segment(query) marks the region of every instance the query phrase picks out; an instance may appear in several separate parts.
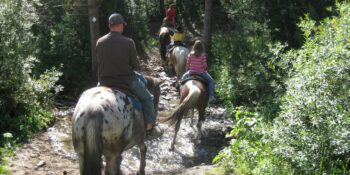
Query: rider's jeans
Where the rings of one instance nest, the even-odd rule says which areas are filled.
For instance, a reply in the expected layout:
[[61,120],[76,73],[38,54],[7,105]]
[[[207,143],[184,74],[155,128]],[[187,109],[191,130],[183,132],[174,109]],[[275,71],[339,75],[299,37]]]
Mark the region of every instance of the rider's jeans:
[[136,96],[141,102],[143,106],[143,110],[146,122],[154,124],[156,123],[156,115],[153,102],[153,95],[147,90],[147,86],[146,88],[145,85],[136,75],[135,77],[131,84],[131,89],[132,93],[136,95]]

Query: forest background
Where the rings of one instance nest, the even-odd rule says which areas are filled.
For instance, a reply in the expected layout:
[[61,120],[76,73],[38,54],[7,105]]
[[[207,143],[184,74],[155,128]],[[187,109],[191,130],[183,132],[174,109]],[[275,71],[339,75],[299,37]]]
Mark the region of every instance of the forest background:
[[[348,174],[350,166],[350,81],[350,1],[322,0],[307,1],[303,0],[286,1],[276,0],[183,0],[168,1],[164,0],[95,0],[98,17],[99,35],[108,33],[107,18],[112,12],[120,12],[128,23],[124,34],[135,40],[140,55],[159,45],[157,35],[168,3],[176,3],[178,23],[184,27],[186,35],[199,38],[203,36],[205,24],[210,24],[210,39],[207,48],[209,55],[209,71],[213,76],[217,85],[216,91],[220,103],[224,105],[234,122],[233,130],[228,135],[232,137],[231,145],[222,150],[212,162],[224,168],[225,173],[244,174]],[[95,84],[91,68],[91,54],[90,25],[88,9],[92,0],[25,0],[19,1],[1,0],[0,8],[0,131],[2,135],[0,139],[0,174],[6,172],[6,158],[13,154],[14,147],[27,139],[35,133],[52,124],[52,109],[55,100],[79,96],[82,91]],[[205,13],[211,16],[208,23]]]

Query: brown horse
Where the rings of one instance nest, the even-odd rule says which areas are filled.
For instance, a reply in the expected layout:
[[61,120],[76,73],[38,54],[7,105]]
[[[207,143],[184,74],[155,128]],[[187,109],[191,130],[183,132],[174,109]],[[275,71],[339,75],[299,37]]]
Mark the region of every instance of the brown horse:
[[[101,156],[104,155],[106,161],[105,174],[112,175],[121,174],[120,166],[122,159],[122,152],[136,145],[139,147],[141,156],[139,174],[145,175],[146,155],[147,148],[145,144],[145,124],[142,109],[135,109],[132,104],[132,101],[122,92],[118,90],[105,87],[95,87],[85,91],[81,96],[77,104],[73,115],[72,130],[72,137],[74,149],[79,157],[80,174],[85,175],[101,175],[102,164],[102,160]],[[156,110],[158,105],[160,90],[159,86],[162,82],[146,76],[149,87],[154,94],[154,103]]]
[[167,46],[169,45],[171,41],[171,37],[173,34],[174,33],[172,28],[168,27],[161,27],[159,34],[160,49],[160,53],[161,59],[163,63],[163,66],[165,66],[167,61],[166,54],[167,50]]
[[175,132],[172,144],[170,150],[174,150],[174,146],[178,131],[179,131],[181,121],[185,114],[191,109],[197,109],[198,111],[198,115],[199,117],[197,125],[197,139],[201,138],[202,136],[201,129],[202,123],[205,119],[205,110],[207,106],[209,95],[209,93],[206,84],[204,83],[205,81],[201,79],[200,81],[195,78],[188,81],[181,87],[180,92],[181,97],[180,98],[180,103],[179,105],[172,114],[171,116],[165,119],[159,120],[163,122],[171,120],[171,124],[175,124],[176,122],[175,128]]

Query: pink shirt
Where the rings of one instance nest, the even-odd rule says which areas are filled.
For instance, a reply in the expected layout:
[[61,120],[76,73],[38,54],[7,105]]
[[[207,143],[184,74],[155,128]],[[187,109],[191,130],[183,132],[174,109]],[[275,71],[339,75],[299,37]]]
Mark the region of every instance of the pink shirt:
[[198,57],[192,54],[189,54],[187,61],[187,67],[190,75],[193,74],[199,74],[206,73],[207,63],[207,58],[206,54],[203,53],[200,57],[199,55]]

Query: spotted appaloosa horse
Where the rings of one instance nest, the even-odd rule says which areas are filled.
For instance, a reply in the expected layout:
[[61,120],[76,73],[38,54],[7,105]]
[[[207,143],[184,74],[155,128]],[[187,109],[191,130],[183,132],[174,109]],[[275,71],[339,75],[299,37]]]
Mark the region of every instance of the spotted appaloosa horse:
[[[145,125],[142,110],[134,108],[131,101],[123,92],[106,87],[93,87],[85,91],[81,96],[76,106],[73,116],[72,132],[73,146],[79,158],[80,172],[83,175],[101,175],[102,161],[101,155],[104,155],[106,161],[105,174],[112,175],[121,174],[120,166],[122,159],[122,152],[138,144],[141,153],[139,174],[144,175],[145,171],[146,161],[145,157],[147,148],[144,143],[145,137]],[[146,77],[154,95],[155,106],[158,105],[160,90],[159,85],[163,82],[147,77]]]
[[184,115],[191,109],[197,109],[198,111],[198,115],[199,117],[197,125],[197,139],[201,138],[202,136],[201,129],[202,123],[205,119],[205,109],[206,109],[209,97],[209,93],[207,88],[205,84],[202,82],[203,80],[199,81],[194,78],[185,83],[185,84],[181,86],[180,91],[180,103],[170,117],[163,119],[159,121],[164,122],[171,120],[171,124],[176,124],[175,127],[175,132],[173,140],[171,146],[170,150],[174,150],[174,146],[177,135],[178,132],[180,127],[181,121]]
[[172,65],[174,66],[177,78],[177,82],[179,82],[180,81],[183,74],[185,73],[186,69],[187,58],[189,53],[189,49],[185,47],[181,46],[175,46],[171,53],[170,54],[168,63],[170,64],[168,65]]

